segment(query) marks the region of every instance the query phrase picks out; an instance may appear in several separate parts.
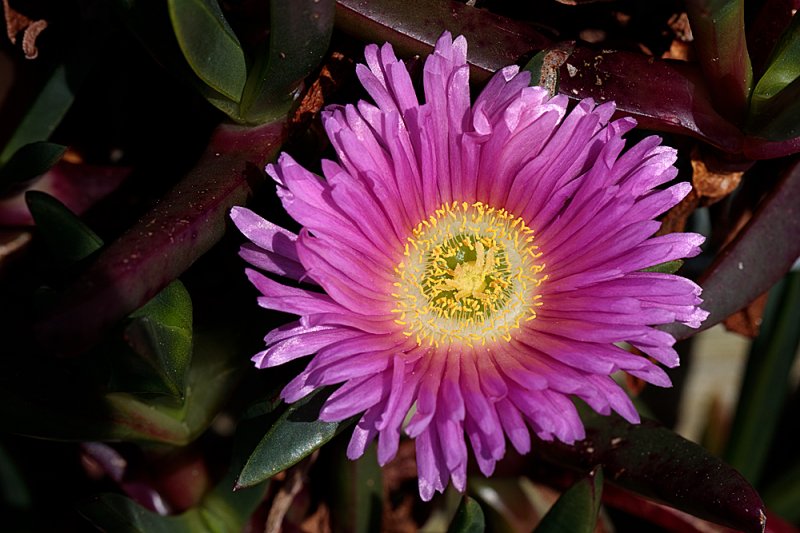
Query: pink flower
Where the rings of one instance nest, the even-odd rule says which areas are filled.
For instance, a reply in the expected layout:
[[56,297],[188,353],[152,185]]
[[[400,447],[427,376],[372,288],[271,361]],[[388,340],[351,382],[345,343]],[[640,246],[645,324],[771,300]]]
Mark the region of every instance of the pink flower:
[[691,190],[688,182],[657,189],[676,177],[675,151],[651,136],[624,152],[622,135],[636,125],[630,118],[609,122],[615,104],[583,100],[568,114],[566,98],[529,85],[530,75],[512,66],[500,70],[470,106],[465,39],[443,34],[424,68],[425,103],[419,104],[404,64],[397,60],[390,45],[368,47],[356,73],[375,102],[329,108],[322,118],[340,161],[322,161],[324,179],[305,170],[285,154],[268,167],[286,211],[304,227],[297,236],[243,208],[234,208],[230,216],[252,243],[244,246],[240,255],[258,269],[308,284],[308,288],[291,288],[248,268],[247,275],[261,293],[260,306],[300,316],[299,320],[273,330],[265,337],[267,348],[252,358],[261,369],[313,354],[305,370],[286,386],[281,397],[291,403],[326,385],[341,384],[319,414],[324,421],[338,421],[363,413],[352,434],[347,456],[355,460],[376,437],[381,465],[395,457],[404,420],[413,412],[404,432],[415,439],[421,497],[427,501],[451,481],[462,492],[466,486],[467,438],[480,468],[487,477],[505,453],[507,440],[521,454],[531,449],[530,429],[541,439],[571,443],[584,437],[584,429],[570,397],[579,397],[602,415],[615,411],[631,422],[640,420],[632,402],[609,375],[620,370],[659,386],[670,386],[670,379],[656,363],[616,346],[625,341],[670,368],[679,364],[672,337],[652,326],[678,321],[696,327],[704,318],[697,284],[675,275],[642,272],[643,268],[697,254],[703,237],[689,233],[651,237],[661,224],[653,219],[680,201]]

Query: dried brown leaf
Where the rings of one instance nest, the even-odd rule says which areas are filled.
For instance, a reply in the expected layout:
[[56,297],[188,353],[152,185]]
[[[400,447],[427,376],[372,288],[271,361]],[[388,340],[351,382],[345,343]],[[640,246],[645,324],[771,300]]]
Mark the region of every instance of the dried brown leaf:
[[23,36],[22,47],[24,54],[27,59],[35,59],[38,55],[38,50],[36,46],[36,40],[41,32],[47,27],[48,23],[42,19],[34,21],[10,7],[8,0],[3,0],[7,35],[12,44],[16,44],[17,40],[17,36],[20,32],[24,32]]
[[308,123],[315,118],[330,98],[343,83],[348,74],[354,70],[353,61],[340,52],[333,52],[320,70],[319,75],[306,92],[297,108],[289,120],[291,130],[302,130],[308,127]]
[[693,172],[692,182],[694,190],[709,203],[714,203],[723,198],[735,190],[739,185],[744,172],[740,170],[729,170],[716,167],[713,159],[700,153],[694,149],[691,161]]
[[659,235],[665,235],[671,233],[683,231],[689,217],[700,204],[700,197],[693,188],[684,199],[666,213],[662,221],[662,225],[657,233]]
[[26,58],[29,59],[35,59],[38,55],[38,49],[36,46],[36,40],[42,31],[47,28],[48,23],[44,20],[35,20],[25,30],[23,37],[22,48]]
[[764,293],[746,307],[726,318],[723,323],[728,331],[731,331],[750,338],[754,338],[758,335],[762,321],[762,316],[767,300],[768,292]]

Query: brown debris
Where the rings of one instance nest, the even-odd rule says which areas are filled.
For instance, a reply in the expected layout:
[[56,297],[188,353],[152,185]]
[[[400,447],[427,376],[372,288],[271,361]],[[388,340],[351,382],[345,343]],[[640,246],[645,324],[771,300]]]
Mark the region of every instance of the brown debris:
[[693,49],[689,43],[677,39],[673,39],[668,50],[662,54],[662,59],[670,59],[684,61],[690,61],[692,58],[692,53]]
[[416,497],[416,491],[409,492],[405,489],[412,480],[416,486],[417,468],[415,457],[415,443],[410,440],[401,440],[397,455],[383,469],[384,494],[382,518],[382,532],[387,533],[412,533],[417,531],[419,527],[413,516],[413,510]]
[[557,95],[558,80],[559,70],[569,58],[574,47],[574,43],[559,43],[547,51],[544,56],[538,85],[547,89],[551,97]]
[[687,221],[689,217],[700,204],[700,197],[693,188],[688,195],[679,203],[667,212],[662,221],[662,224],[656,235],[664,235],[676,232],[680,232],[684,230]]
[[6,25],[7,35],[12,44],[16,44],[17,40],[17,36],[20,32],[24,32],[22,42],[22,49],[27,59],[35,59],[38,55],[38,50],[36,46],[36,40],[41,33],[48,25],[47,21],[42,19],[33,21],[10,7],[8,0],[3,0]]
[[678,14],[675,14],[669,19],[668,24],[673,33],[674,37],[670,45],[669,50],[662,54],[662,59],[672,59],[676,60],[689,61],[693,59],[693,49],[691,44],[693,40],[693,35],[686,12]]
[[692,150],[691,163],[693,171],[692,180],[693,190],[678,204],[667,213],[662,221],[662,225],[657,235],[683,231],[688,218],[697,207],[712,205],[732,193],[740,184],[744,172],[740,170],[732,170],[717,162],[714,157],[701,153],[696,147]]
[[759,332],[763,317],[763,313],[768,297],[768,291],[760,296],[746,307],[726,318],[723,322],[727,330],[751,338],[755,338]]
[[315,511],[304,520],[299,526],[299,530],[304,533],[332,533],[331,524],[330,511],[328,507],[325,503],[320,503]]
[[676,38],[677,39],[683,42],[693,42],[693,36],[687,13],[683,12],[682,13],[673,15],[667,23],[674,33]]
[[710,201],[709,205],[725,197],[736,189],[740,183],[743,173],[742,171],[732,171],[718,170],[713,168],[712,163],[698,154],[697,149],[692,152],[692,160],[693,176],[692,180],[694,189],[700,196],[705,198]]
[[338,52],[333,52],[321,69],[319,75],[306,92],[294,114],[290,119],[290,128],[304,129],[308,127],[308,123],[319,113],[332,93],[340,86],[343,72],[353,70],[352,61],[343,54]]
[[295,499],[305,484],[308,471],[315,461],[319,452],[315,451],[312,455],[302,461],[285,472],[285,481],[273,499],[264,529],[265,533],[281,533],[283,522]]

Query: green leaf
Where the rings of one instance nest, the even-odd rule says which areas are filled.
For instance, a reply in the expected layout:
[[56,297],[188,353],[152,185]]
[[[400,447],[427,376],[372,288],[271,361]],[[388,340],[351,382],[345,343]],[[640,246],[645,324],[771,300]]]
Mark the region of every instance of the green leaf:
[[783,471],[781,475],[766,487],[762,492],[764,500],[770,510],[791,522],[796,523],[800,520],[800,463],[796,463]]
[[178,43],[188,63],[199,78],[216,91],[236,102],[240,100],[246,79],[246,67],[244,53],[237,38],[224,17],[217,0],[168,0],[169,13]]
[[542,519],[536,529],[536,533],[558,533],[562,532],[579,533],[592,533],[595,529],[601,501],[603,482],[602,468],[597,467],[590,473],[588,477],[580,480],[576,483],[561,496]]
[[749,118],[748,129],[752,134],[773,141],[782,141],[794,139],[800,136],[800,78],[797,78],[776,95],[758,107]]
[[11,138],[0,153],[0,165],[6,162],[23,146],[48,139],[70,108],[74,100],[76,87],[82,83],[98,54],[92,54],[88,56],[77,58],[67,63],[57,66],[37,97],[14,132]]
[[333,27],[335,2],[331,0],[295,0],[288,2],[281,0],[270,0],[270,35],[269,44],[264,46],[256,55],[255,63],[249,73],[241,103],[241,115],[250,123],[264,123],[285,115],[290,109],[301,83],[321,61],[327,51]]
[[80,506],[79,512],[99,528],[107,531],[148,532],[201,532],[210,531],[231,532],[244,530],[251,517],[263,500],[269,483],[233,492],[234,480],[246,456],[243,451],[251,449],[258,437],[255,420],[249,420],[237,426],[232,454],[226,474],[213,490],[205,494],[198,505],[177,516],[160,516],[145,509],[133,501],[123,496],[112,494],[101,495]]
[[78,8],[81,13],[81,31],[76,33],[78,37],[77,42],[71,42],[63,63],[56,66],[27,110],[0,153],[0,166],[8,161],[11,156],[23,146],[35,142],[47,140],[59,124],[70,108],[78,91],[84,83],[94,66],[105,55],[97,52],[102,49],[115,24],[108,24],[107,13],[103,6],[84,9],[85,5]]
[[683,260],[673,260],[646,268],[641,270],[644,272],[653,272],[660,273],[673,274],[679,270],[683,265]]
[[205,332],[195,332],[196,342],[183,401],[179,403],[142,398],[126,392],[101,393],[87,370],[41,358],[21,357],[14,354],[2,354],[3,371],[0,375],[0,417],[4,420],[4,431],[49,439],[83,441],[97,440],[101,441],[116,440],[140,442],[154,442],[182,446],[191,442],[203,432],[227,402],[244,369],[240,356],[240,348],[227,336]]
[[471,497],[465,495],[456,512],[456,514],[448,530],[449,533],[482,533],[485,529],[486,525],[483,511],[479,503]]
[[43,192],[37,191],[28,191],[25,196],[26,202],[36,224],[38,234],[57,261],[64,266],[68,266],[84,259],[102,247],[103,241],[89,227],[84,224],[65,206],[55,198]]
[[115,0],[114,4],[123,21],[131,30],[154,58],[176,77],[185,81],[201,94],[208,102],[237,122],[242,122],[239,114],[238,95],[236,101],[213,89],[198,77],[187,62],[180,47],[174,37],[174,33],[165,4],[130,0]]
[[45,142],[34,142],[22,146],[14,153],[6,164],[0,168],[0,196],[16,193],[25,188],[30,181],[43,174],[59,161],[66,149],[66,146]]
[[332,439],[342,429],[348,425],[351,421],[335,422],[325,422],[318,419],[319,412],[331,391],[327,389],[323,391],[318,391],[290,405],[284,414],[273,425],[258,444],[246,463],[236,482],[236,488],[253,486],[292,466]]
[[79,507],[79,512],[88,520],[98,528],[105,531],[113,531],[123,533],[195,533],[204,529],[198,512],[185,513],[179,516],[162,516],[147,509],[125,496],[117,494],[104,494],[93,498],[87,503]]
[[192,302],[188,292],[180,281],[176,280],[170,284],[145,305],[131,315],[131,321],[125,329],[127,341],[138,355],[148,362],[161,378],[169,393],[181,397],[185,390],[185,382],[192,356]]
[[790,376],[800,340],[800,272],[793,272],[772,290],[764,315],[759,336],[752,344],[734,421],[731,431],[725,456],[728,462],[754,484],[759,484],[770,451],[770,447],[776,435],[780,413],[790,389]]
[[263,499],[267,484],[235,492],[231,490],[233,476],[230,470],[227,476],[210,492],[202,500],[199,505],[176,516],[163,516],[148,510],[129,498],[116,494],[106,494],[95,497],[87,503],[79,506],[79,512],[89,521],[102,530],[128,533],[194,533],[210,531],[223,532],[243,531],[251,516]]
[[770,111],[770,103],[778,94],[789,86],[794,81],[800,77],[800,64],[797,60],[800,55],[800,19],[792,17],[790,25],[783,34],[772,53],[766,70],[756,85],[753,92],[750,105],[750,122],[759,121],[759,115],[771,115],[776,113]]

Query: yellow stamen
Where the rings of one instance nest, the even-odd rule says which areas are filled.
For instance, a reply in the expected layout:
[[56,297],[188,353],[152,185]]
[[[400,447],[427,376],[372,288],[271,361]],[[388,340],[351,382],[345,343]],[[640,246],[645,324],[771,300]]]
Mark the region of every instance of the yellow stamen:
[[536,290],[547,276],[539,275],[545,267],[539,260],[542,254],[533,243],[533,232],[522,219],[503,209],[497,209],[482,203],[453,202],[444,204],[416,226],[404,247],[404,260],[396,267],[398,294],[393,294],[397,301],[395,312],[403,313],[397,323],[404,327],[404,335],[415,338],[418,344],[462,343],[469,346],[500,338],[510,341],[515,330],[536,317],[535,308],[543,305]]

